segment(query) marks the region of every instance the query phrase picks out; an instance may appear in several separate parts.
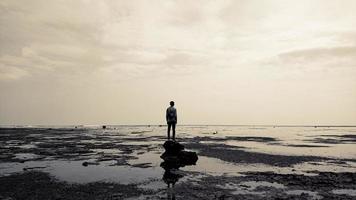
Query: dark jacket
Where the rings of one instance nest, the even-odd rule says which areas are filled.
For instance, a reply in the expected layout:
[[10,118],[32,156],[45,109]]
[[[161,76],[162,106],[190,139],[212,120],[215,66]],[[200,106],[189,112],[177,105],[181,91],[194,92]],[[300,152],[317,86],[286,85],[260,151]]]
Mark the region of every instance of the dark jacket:
[[166,119],[167,123],[177,123],[177,112],[175,107],[171,106],[167,108],[166,113]]

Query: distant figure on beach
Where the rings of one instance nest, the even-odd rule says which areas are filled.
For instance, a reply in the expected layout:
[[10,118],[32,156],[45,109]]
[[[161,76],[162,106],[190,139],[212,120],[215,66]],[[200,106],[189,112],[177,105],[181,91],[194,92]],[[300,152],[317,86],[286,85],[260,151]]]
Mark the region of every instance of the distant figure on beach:
[[175,106],[174,108],[174,103],[172,100],[170,103],[170,107],[167,108],[166,113],[166,119],[168,127],[167,134],[168,140],[170,140],[170,131],[172,127],[172,129],[173,134],[172,135],[172,139],[175,140],[175,129],[177,121],[177,112]]

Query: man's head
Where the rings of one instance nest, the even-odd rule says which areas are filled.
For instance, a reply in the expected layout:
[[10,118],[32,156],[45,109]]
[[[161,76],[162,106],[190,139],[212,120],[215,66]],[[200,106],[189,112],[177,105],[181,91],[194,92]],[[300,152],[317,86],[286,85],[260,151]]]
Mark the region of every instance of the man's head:
[[174,101],[170,101],[170,105],[173,106],[174,106]]

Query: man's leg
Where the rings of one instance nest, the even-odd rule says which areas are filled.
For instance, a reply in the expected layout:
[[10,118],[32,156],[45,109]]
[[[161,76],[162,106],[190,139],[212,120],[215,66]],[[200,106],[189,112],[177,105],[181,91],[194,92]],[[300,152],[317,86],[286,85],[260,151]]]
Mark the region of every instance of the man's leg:
[[172,123],[172,126],[173,136],[172,137],[174,141],[175,139],[175,131],[176,123]]
[[172,124],[170,123],[168,123],[167,137],[168,141],[170,138],[170,131]]

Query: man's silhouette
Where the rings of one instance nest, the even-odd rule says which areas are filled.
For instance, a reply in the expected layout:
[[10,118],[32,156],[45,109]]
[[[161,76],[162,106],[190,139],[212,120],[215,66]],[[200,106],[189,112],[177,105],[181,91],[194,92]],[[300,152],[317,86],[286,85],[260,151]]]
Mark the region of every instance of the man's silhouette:
[[170,137],[170,131],[172,127],[173,136],[172,134],[172,139],[175,140],[175,129],[177,121],[177,112],[175,106],[174,108],[174,103],[172,100],[170,103],[170,107],[167,108],[166,113],[166,119],[168,127],[167,133],[168,139],[169,141]]

